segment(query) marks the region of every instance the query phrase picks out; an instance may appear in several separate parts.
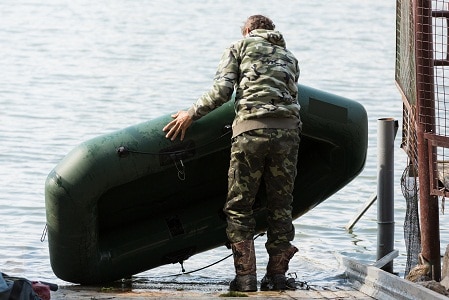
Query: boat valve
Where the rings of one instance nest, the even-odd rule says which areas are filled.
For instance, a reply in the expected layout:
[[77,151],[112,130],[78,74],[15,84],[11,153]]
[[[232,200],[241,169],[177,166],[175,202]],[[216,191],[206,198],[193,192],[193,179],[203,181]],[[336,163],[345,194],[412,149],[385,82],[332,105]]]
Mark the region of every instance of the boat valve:
[[232,126],[229,124],[225,125],[222,129],[223,134],[224,134],[228,133],[232,131]]
[[121,158],[127,157],[128,156],[130,152],[128,148],[125,146],[121,146],[116,149],[116,151],[117,155]]

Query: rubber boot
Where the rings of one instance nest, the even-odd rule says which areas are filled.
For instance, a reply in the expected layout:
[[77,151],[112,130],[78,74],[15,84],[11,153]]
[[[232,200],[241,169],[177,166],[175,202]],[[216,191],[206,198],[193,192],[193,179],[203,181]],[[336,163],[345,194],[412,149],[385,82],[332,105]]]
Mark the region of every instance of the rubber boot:
[[251,238],[251,240],[245,240],[237,243],[231,244],[233,255],[236,274],[235,278],[231,281],[230,286],[230,291],[251,292],[257,291],[256,261],[254,246],[254,242]]
[[261,282],[261,291],[272,291],[293,290],[297,289],[294,278],[289,278],[287,279],[285,275],[288,269],[289,262],[294,255],[298,250],[296,247],[292,246],[287,249],[276,255],[270,255],[267,267],[267,271]]

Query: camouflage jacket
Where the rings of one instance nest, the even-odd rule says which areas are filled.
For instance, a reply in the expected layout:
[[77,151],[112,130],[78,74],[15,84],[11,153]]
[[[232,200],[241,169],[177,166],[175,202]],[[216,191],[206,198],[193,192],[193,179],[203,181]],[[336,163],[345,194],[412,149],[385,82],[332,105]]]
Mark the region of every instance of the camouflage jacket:
[[233,137],[249,130],[263,128],[296,128],[300,127],[299,105],[297,101],[297,83],[299,75],[298,61],[292,53],[286,49],[286,45],[281,33],[277,31],[257,29],[252,31],[248,36],[236,42],[226,49],[222,57],[217,70],[212,88],[196,101],[188,111],[190,116],[195,120],[200,118],[219,106],[230,100],[235,89],[235,107],[236,115],[233,125]]

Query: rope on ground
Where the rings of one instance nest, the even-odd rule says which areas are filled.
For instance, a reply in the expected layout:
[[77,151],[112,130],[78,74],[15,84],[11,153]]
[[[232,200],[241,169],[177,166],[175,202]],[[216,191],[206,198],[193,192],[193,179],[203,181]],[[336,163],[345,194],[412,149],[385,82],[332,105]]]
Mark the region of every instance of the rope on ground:
[[[203,267],[187,272],[185,272],[185,270],[183,266],[183,262],[179,262],[181,265],[181,272],[183,273],[168,275],[163,277],[172,277],[194,273],[208,268],[221,262],[232,256],[233,255],[232,253],[217,261]],[[254,239],[255,240],[259,237],[265,235],[265,232],[264,232],[255,236]]]

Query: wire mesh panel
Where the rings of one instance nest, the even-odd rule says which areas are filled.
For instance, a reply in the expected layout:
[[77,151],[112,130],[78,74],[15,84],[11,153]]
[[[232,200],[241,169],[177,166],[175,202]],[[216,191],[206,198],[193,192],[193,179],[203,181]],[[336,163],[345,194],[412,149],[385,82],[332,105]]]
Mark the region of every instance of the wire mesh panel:
[[412,162],[416,167],[418,158],[417,149],[415,120],[416,108],[416,77],[414,40],[413,9],[411,0],[398,0],[396,7],[396,63],[395,78],[399,89],[403,96],[404,105],[403,114],[402,147],[406,152]]
[[[403,127],[402,146],[409,158],[411,164],[418,166],[417,120],[423,125],[424,137],[428,142],[429,164],[429,182],[431,195],[449,196],[449,61],[449,0],[420,1],[404,0],[398,0],[396,24],[397,31],[396,46],[397,44],[395,78],[399,89],[403,96]],[[415,39],[417,27],[426,34],[421,35],[419,39]],[[425,3],[421,7],[413,7]],[[428,18],[431,22],[425,22]]]
[[397,0],[396,13],[397,16],[396,21],[396,71],[395,75],[396,81],[407,102],[407,107],[409,107],[416,104],[416,77],[414,39],[413,11],[412,2],[411,0]]
[[431,163],[432,176],[431,180],[432,184],[432,194],[436,195],[445,196],[449,195],[449,122],[448,118],[449,102],[449,59],[448,42],[449,36],[448,32],[449,28],[449,6],[448,1],[432,1],[432,7],[433,42],[434,46],[433,56],[434,58],[434,73],[435,93],[434,98],[435,124],[435,137],[431,138],[431,145],[435,148],[432,156]]
[[441,1],[432,1],[432,28],[433,36],[432,40],[433,44],[434,82],[434,102],[432,107],[434,115],[434,132],[428,136],[430,141],[429,146],[432,155],[430,159],[430,173],[431,191],[432,195],[449,196],[449,122],[448,118],[449,104],[449,53],[448,49],[449,45],[448,41],[449,37],[449,6],[448,1]]

